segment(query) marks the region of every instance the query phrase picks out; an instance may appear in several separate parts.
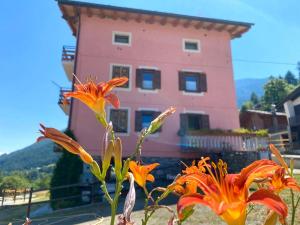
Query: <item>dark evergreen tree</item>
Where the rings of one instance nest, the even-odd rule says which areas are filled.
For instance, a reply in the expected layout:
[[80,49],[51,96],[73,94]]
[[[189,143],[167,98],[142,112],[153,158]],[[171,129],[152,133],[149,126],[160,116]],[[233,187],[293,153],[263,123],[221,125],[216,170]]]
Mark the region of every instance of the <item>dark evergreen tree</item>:
[[300,83],[300,60],[297,64],[298,76],[298,83]]
[[[80,158],[76,155],[72,154],[67,151],[62,149],[58,144],[55,148],[63,152],[60,158],[56,164],[50,184],[50,187],[54,187],[79,183],[83,168],[83,164]],[[55,189],[51,189],[50,194],[50,199],[52,200],[60,198],[68,197],[69,196],[80,195],[81,191],[78,187],[71,187],[73,188]],[[76,197],[78,198],[73,198],[62,201],[51,201],[51,205],[53,209],[64,208],[81,204],[81,197]],[[74,139],[75,138],[71,131],[68,130],[64,133]]]
[[259,99],[255,92],[252,92],[251,94],[250,101],[253,103],[254,107],[259,104]]
[[295,76],[291,71],[288,71],[285,76],[284,78],[287,83],[293,85],[297,85],[298,81]]

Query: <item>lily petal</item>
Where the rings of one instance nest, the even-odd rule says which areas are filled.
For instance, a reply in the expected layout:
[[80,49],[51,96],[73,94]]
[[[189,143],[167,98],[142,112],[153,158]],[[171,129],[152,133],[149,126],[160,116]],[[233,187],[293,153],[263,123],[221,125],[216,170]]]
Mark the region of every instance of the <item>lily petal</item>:
[[279,196],[268,190],[264,189],[260,189],[252,194],[248,199],[247,202],[249,203],[253,203],[262,204],[266,206],[270,209],[276,212],[280,217],[285,218],[286,218],[288,213],[288,209],[287,206]]

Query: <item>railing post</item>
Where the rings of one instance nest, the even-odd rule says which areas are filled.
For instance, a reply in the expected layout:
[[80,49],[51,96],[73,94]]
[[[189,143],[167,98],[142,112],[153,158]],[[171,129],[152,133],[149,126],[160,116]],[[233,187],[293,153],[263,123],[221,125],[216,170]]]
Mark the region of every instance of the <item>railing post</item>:
[[30,188],[29,197],[27,209],[27,212],[26,217],[29,218],[30,218],[31,203],[32,197],[33,188],[32,187]]
[[15,204],[17,192],[17,188],[16,190],[15,188],[13,198]]
[[26,198],[26,193],[27,189],[25,187],[24,192],[23,199],[25,202]]
[[5,190],[3,190],[2,193],[2,205],[1,203],[2,207],[4,204],[5,194]]

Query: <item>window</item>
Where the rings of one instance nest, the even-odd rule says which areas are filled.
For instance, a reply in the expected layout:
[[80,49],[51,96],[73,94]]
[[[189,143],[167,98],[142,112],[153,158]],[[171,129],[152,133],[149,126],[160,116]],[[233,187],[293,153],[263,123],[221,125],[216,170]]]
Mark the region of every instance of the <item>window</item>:
[[197,40],[184,39],[183,42],[183,50],[189,52],[200,52],[200,42],[201,41]]
[[160,71],[151,69],[137,69],[136,74],[136,87],[146,90],[151,90],[160,89],[161,87],[161,75]]
[[192,131],[204,129],[208,129],[210,128],[209,121],[209,115],[204,114],[190,113],[182,113],[184,114],[180,114],[180,123],[181,131],[185,132],[188,131]]
[[130,33],[120,32],[113,32],[113,44],[121,45],[125,45],[130,46],[131,44],[131,35]]
[[197,77],[193,76],[186,76],[185,79],[185,87],[186,91],[190,91],[195,92],[197,91]]
[[295,114],[296,116],[300,115],[300,103],[299,105],[295,105],[294,108]]
[[[143,128],[149,127],[150,124],[161,112],[149,110],[143,110],[141,111],[136,111],[135,114],[135,130],[136,132],[140,132]],[[161,130],[161,128],[156,131],[158,132],[162,131]]]
[[124,76],[128,78],[128,82],[125,84],[117,88],[127,88],[128,90],[129,86],[130,80],[129,81],[130,77],[130,70],[131,72],[130,66],[124,65],[112,65],[111,74],[111,78],[122,77]]
[[153,89],[153,80],[154,76],[152,72],[144,72],[142,75],[142,88],[145,89]]
[[207,92],[207,85],[206,74],[202,73],[190,72],[179,72],[179,90],[181,90],[187,92],[194,92],[196,93]]
[[129,122],[128,118],[129,112],[128,114],[128,109],[110,109],[110,121],[112,121],[113,126],[113,130],[118,133],[129,133],[129,128],[128,126]]

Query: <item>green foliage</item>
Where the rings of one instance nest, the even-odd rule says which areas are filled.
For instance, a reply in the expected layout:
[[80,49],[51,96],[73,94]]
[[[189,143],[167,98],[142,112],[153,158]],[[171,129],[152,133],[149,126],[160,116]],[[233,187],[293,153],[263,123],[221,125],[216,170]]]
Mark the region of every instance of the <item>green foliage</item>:
[[250,100],[253,104],[254,106],[258,104],[259,104],[259,99],[255,92],[252,92],[251,95]]
[[[63,152],[59,160],[57,161],[50,184],[51,187],[55,187],[65,185],[74,184],[79,182],[83,167],[83,163],[77,155],[72,154],[65,150]],[[65,188],[63,189],[55,189],[50,191],[50,198],[51,200],[59,198],[67,197],[69,196],[80,195],[80,190],[77,188]],[[63,201],[52,201],[51,204],[52,208],[55,209],[68,207],[80,204],[80,197],[77,198]],[[65,133],[72,138],[75,139],[71,131],[66,131]],[[56,148],[61,150],[62,147],[56,146]]]
[[13,175],[7,176],[3,178],[0,184],[0,189],[11,189],[9,190],[25,188],[29,187],[29,180],[24,177],[19,175],[20,174],[15,174]]
[[246,102],[242,105],[241,110],[243,112],[247,110],[255,108],[254,107],[252,101],[248,101]]
[[298,81],[295,76],[291,71],[288,71],[285,76],[284,78],[287,83],[293,85],[297,85]]
[[269,111],[270,111],[271,107],[272,104],[279,105],[277,104],[281,103],[292,90],[295,87],[292,85],[288,84],[285,80],[276,78],[273,78],[269,80],[269,81],[264,87],[265,92],[263,98],[262,105],[262,109]]
[[254,135],[262,137],[268,136],[268,130],[266,129],[255,130],[254,132],[254,130],[250,130],[245,128],[239,128],[232,131],[237,134],[245,134]]

